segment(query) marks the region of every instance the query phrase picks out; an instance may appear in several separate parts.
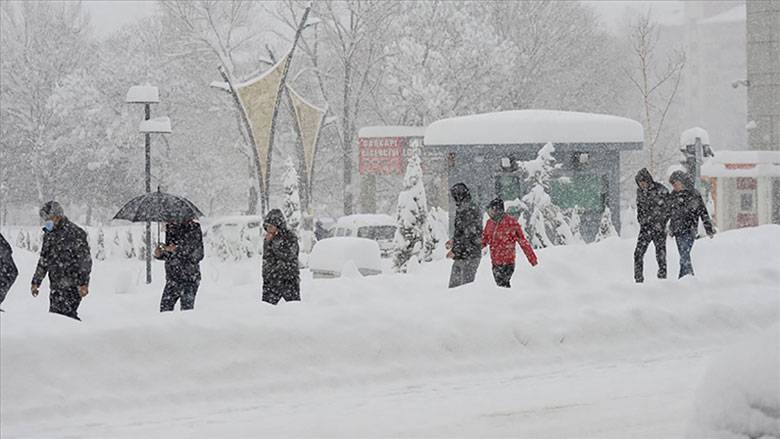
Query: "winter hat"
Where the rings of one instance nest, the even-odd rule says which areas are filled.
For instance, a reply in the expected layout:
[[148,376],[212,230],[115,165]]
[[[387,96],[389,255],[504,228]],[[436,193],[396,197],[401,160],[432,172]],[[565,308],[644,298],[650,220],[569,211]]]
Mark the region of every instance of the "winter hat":
[[505,208],[504,203],[504,202],[499,196],[491,201],[490,202],[487,206],[487,209],[491,209],[495,208],[497,210],[501,212],[503,212]]
[[456,203],[460,203],[466,200],[470,199],[470,192],[467,186],[463,183],[454,184],[450,190],[452,196]]
[[635,182],[636,180],[637,185],[639,185],[639,183],[643,181],[653,185],[654,181],[650,173],[646,168],[641,168],[638,172],[635,177]]
[[286,229],[286,221],[284,216],[280,209],[273,209],[269,211],[264,220],[264,230],[268,224],[273,225],[281,229]]
[[65,217],[64,211],[61,205],[56,201],[52,200],[44,204],[40,210],[39,213],[40,218],[44,220],[51,216]]
[[670,183],[674,183],[675,181],[679,181],[686,188],[692,188],[692,181],[688,173],[679,170],[673,172],[670,177],[669,180]]

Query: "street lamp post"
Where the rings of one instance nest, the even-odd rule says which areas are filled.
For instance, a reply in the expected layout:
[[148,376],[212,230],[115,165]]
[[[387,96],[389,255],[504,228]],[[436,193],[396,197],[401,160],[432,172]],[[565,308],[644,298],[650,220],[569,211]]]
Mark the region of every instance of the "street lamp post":
[[[151,146],[150,137],[152,133],[170,133],[171,129],[170,120],[166,117],[151,118],[150,106],[154,103],[159,103],[159,92],[157,87],[147,85],[131,86],[127,93],[126,99],[126,103],[140,104],[144,104],[144,119],[139,126],[139,131],[145,135],[145,189],[147,194],[151,193]],[[151,256],[152,252],[151,243],[151,223],[147,221],[145,229],[146,261],[146,283],[150,284],[152,280],[151,271]]]

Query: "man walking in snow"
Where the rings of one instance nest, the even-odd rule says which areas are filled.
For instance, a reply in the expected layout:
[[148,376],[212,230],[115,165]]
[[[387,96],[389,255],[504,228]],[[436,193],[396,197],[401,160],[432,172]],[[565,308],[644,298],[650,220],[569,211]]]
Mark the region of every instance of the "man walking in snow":
[[33,297],[37,297],[39,293],[39,288],[44,278],[48,273],[50,284],[50,312],[60,314],[80,321],[77,311],[82,299],[88,294],[92,261],[86,232],[68,219],[65,215],[62,207],[57,201],[48,201],[39,211],[40,218],[45,222],[43,229],[44,233],[42,246],[37,267],[31,283],[31,292]]
[[682,171],[674,171],[670,177],[670,182],[673,186],[673,190],[670,196],[670,205],[671,213],[669,226],[670,234],[675,237],[680,258],[680,265],[679,278],[694,274],[690,253],[697,235],[698,222],[701,218],[707,234],[711,239],[714,235],[715,231],[701,195],[693,186],[690,176]]
[[160,304],[160,312],[173,311],[177,301],[180,301],[180,310],[192,310],[201,278],[199,263],[204,257],[202,233],[199,223],[193,220],[189,220],[178,223],[174,221],[166,224],[165,245],[156,247],[154,254],[156,259],[165,261],[166,281]]
[[263,245],[263,264],[262,268],[263,286],[262,301],[275,305],[283,298],[287,302],[300,300],[299,244],[297,236],[287,226],[283,213],[278,209],[271,209],[264,220],[264,227],[266,234]]
[[481,247],[482,225],[481,217],[477,206],[472,202],[470,192],[467,186],[462,183],[457,183],[449,190],[456,205],[456,213],[454,221],[454,231],[452,239],[447,242],[448,253],[447,257],[454,260],[449,283],[450,288],[473,282],[481,259]]
[[640,226],[640,230],[634,255],[634,276],[636,283],[644,282],[643,267],[644,256],[651,242],[654,244],[658,268],[657,277],[664,280],[667,274],[666,253],[666,225],[669,219],[669,192],[661,183],[654,181],[650,173],[646,168],[642,168],[636,175],[635,180],[638,187],[636,195],[637,209],[637,219]]
[[503,199],[497,198],[489,202],[488,209],[489,218],[482,235],[481,248],[488,246],[490,250],[493,276],[497,285],[501,287],[510,288],[510,281],[515,268],[515,243],[519,244],[531,266],[537,266],[537,258],[532,247],[525,237],[521,227],[515,218],[505,213]]
[[13,260],[12,253],[12,249],[9,243],[5,239],[1,233],[0,236],[0,306],[17,277],[18,273],[17,268]]

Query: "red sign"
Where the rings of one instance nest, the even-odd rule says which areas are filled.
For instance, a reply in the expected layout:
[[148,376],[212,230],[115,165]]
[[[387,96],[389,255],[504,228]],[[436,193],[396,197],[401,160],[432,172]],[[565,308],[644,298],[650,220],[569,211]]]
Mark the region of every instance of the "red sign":
[[391,174],[400,174],[402,171],[404,147],[403,146],[403,138],[397,137],[389,137],[385,138],[359,138],[359,172],[361,175],[372,174],[378,174],[382,175]]

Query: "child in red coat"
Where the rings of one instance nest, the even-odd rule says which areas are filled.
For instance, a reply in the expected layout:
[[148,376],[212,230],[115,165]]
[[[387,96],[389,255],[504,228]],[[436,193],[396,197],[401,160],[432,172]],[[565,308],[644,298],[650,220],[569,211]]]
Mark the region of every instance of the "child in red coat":
[[496,198],[488,204],[488,212],[489,218],[482,235],[482,248],[489,246],[491,255],[492,270],[496,284],[501,287],[509,288],[511,278],[515,268],[515,243],[519,244],[529,262],[533,266],[537,266],[537,258],[532,247],[525,237],[521,227],[515,218],[505,213],[503,200]]

